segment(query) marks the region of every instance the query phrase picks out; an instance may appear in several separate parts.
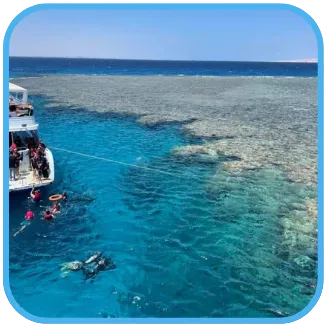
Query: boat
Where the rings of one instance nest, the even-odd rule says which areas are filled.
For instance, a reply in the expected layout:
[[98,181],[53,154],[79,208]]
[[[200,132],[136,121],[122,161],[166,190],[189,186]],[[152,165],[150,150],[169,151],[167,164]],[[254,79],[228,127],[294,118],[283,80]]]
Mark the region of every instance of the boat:
[[[38,132],[38,125],[35,119],[33,104],[28,102],[28,91],[20,86],[10,83],[9,84],[9,150],[13,153],[15,147],[20,155],[18,174],[14,179],[9,176],[9,192],[14,192],[28,190],[34,187],[43,187],[52,184],[55,178],[54,161],[51,151],[41,142]],[[32,159],[32,153],[40,146],[44,147],[37,153],[41,153],[40,157],[44,158],[46,164],[42,174],[39,174],[39,169],[33,169],[32,161],[36,163],[35,159]]]

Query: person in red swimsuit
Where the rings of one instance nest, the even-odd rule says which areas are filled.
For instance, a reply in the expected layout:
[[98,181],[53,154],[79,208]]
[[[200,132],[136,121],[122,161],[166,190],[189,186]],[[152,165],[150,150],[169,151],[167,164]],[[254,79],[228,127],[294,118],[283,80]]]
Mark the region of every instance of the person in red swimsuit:
[[30,194],[31,198],[35,201],[33,202],[39,202],[41,199],[41,195],[40,191],[36,190],[35,191],[34,185],[33,187]]
[[30,209],[29,208],[25,215],[25,220],[22,224],[21,222],[22,227],[14,234],[14,237],[25,229],[31,222],[34,217],[34,214],[32,210]]
[[49,209],[47,210],[46,211],[46,212],[43,218],[45,220],[49,220],[54,219],[54,217],[51,213]]
[[30,209],[29,208],[25,215],[25,219],[28,220],[32,220],[34,218],[34,214],[32,210]]
[[60,205],[59,201],[55,201],[57,202],[53,205],[52,210],[52,214],[59,213],[60,213],[61,206]]

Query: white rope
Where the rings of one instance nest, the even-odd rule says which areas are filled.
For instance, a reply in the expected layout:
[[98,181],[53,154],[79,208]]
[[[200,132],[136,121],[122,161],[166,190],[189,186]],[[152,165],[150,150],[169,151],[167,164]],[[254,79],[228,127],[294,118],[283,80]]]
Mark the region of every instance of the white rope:
[[161,170],[143,166],[140,166],[135,164],[131,164],[114,160],[96,156],[85,154],[69,150],[59,148],[51,146],[48,147],[51,149],[52,149],[69,153],[74,154],[81,156],[88,157],[88,158],[100,160],[113,163],[131,167],[141,169],[158,172],[164,174],[176,177],[188,177],[186,176],[185,176],[168,172]]

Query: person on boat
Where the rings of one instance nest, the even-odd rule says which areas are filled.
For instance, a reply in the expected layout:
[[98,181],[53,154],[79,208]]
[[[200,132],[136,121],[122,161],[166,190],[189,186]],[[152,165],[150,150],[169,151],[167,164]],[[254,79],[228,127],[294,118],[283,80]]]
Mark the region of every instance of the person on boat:
[[40,181],[43,177],[47,178],[48,176],[48,168],[46,158],[43,156],[42,155],[38,149],[36,152],[35,158],[35,162],[37,167],[36,169],[37,173],[37,177]]
[[39,145],[40,147],[44,149],[46,148],[46,146],[40,138]]
[[54,219],[54,215],[52,214],[51,213],[49,209],[47,209],[45,214],[42,219],[47,220],[49,220]]
[[46,157],[42,157],[41,160],[40,168],[42,175],[44,178],[48,178],[49,176],[49,165],[47,160]]
[[9,106],[9,117],[17,117],[16,107],[17,106],[13,104]]
[[37,156],[36,151],[32,152],[31,153],[31,167],[33,171],[33,176],[35,179],[38,175],[38,171]]
[[36,154],[37,158],[40,158],[42,155],[41,147],[39,145],[36,149]]
[[60,205],[59,201],[56,201],[52,208],[52,214],[59,213],[60,213],[61,206]]
[[17,149],[17,145],[14,143],[12,143],[10,147],[10,150],[14,150]]
[[38,147],[36,150],[36,157],[38,165],[41,165],[43,157],[45,157],[44,149],[39,146]]
[[29,147],[29,154],[28,152],[30,160],[30,164],[31,168],[33,168],[32,161],[34,159],[36,152],[35,148],[33,147]]
[[30,193],[30,195],[34,202],[39,202],[41,199],[41,194],[39,190],[35,190],[34,185]]
[[29,137],[27,140],[27,146],[31,151],[31,149],[35,149],[36,147],[36,143],[34,138],[33,137]]
[[17,149],[14,149],[14,155],[16,160],[15,163],[15,177],[20,177],[19,168],[21,159],[22,160],[23,160],[22,156],[20,154]]
[[14,155],[14,151],[12,150],[10,151],[9,160],[9,164],[10,176],[10,180],[16,180],[16,156]]
[[15,145],[16,143],[17,148],[19,148],[23,147],[23,143],[20,136],[18,135],[17,135],[14,140]]
[[35,147],[31,147],[30,150],[30,156],[32,157],[36,155],[36,151]]
[[45,150],[45,147],[43,143],[39,143],[38,148],[37,148],[39,151],[39,153],[43,154]]

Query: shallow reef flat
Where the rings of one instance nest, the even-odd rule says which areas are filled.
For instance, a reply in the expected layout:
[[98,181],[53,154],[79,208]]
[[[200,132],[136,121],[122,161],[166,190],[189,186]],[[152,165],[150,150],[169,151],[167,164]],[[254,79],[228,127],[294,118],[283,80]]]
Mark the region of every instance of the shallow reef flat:
[[[25,87],[33,93],[47,96],[50,100],[48,107],[64,106],[74,108],[84,108],[94,111],[134,115],[140,123],[150,126],[169,123],[180,123],[186,132],[202,139],[202,144],[185,146],[172,149],[172,155],[213,163],[223,156],[231,159],[217,165],[217,170],[223,169],[232,174],[264,168],[277,168],[283,171],[290,182],[297,182],[316,189],[317,182],[317,133],[318,115],[317,78],[287,77],[221,77],[199,76],[106,76],[74,75],[57,75],[34,78],[16,79],[14,82]],[[316,201],[307,204],[311,216],[316,216]]]

